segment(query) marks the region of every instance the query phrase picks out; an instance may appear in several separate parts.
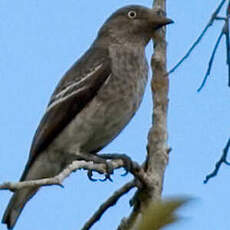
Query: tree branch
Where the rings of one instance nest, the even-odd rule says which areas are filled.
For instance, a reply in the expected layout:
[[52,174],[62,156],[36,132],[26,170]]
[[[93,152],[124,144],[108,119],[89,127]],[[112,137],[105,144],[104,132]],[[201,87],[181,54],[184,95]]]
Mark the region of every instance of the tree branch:
[[116,204],[116,203],[121,197],[127,193],[133,188],[136,186],[136,182],[137,181],[133,180],[127,183],[119,189],[113,193],[113,195],[106,200],[98,209],[93,215],[85,224],[81,230],[89,230],[101,217],[105,212],[108,209],[112,206]]
[[143,168],[143,167],[139,166],[136,162],[132,161],[132,167],[130,171],[135,178],[135,179],[127,183],[119,189],[118,190],[114,192],[114,194],[105,201],[92,216],[85,224],[81,230],[87,230],[91,228],[101,217],[106,211],[107,209],[116,204],[116,203],[121,197],[122,196],[131,190],[135,186],[141,189],[147,187],[151,186],[151,182],[148,176],[145,172]]
[[230,35],[229,30],[230,22],[229,24],[230,12],[230,0],[228,2],[228,4],[226,12],[226,19],[224,27],[224,32],[226,39],[226,58],[227,56],[226,60],[228,67],[228,85],[230,88]]
[[216,176],[217,175],[220,168],[222,164],[230,165],[230,162],[227,161],[227,155],[230,148],[230,137],[229,139],[224,149],[223,148],[223,153],[219,161],[216,163],[215,168],[213,172],[207,175],[204,181],[204,183],[207,183],[209,180],[210,179]]
[[228,2],[228,6],[226,12],[226,17],[216,17],[216,20],[224,20],[225,22],[221,32],[214,47],[210,60],[208,66],[208,68],[202,83],[200,87],[197,90],[199,93],[204,86],[211,71],[211,66],[212,68],[214,58],[222,37],[223,37],[224,34],[226,38],[226,62],[228,66],[228,85],[230,88],[230,43],[229,26],[230,8],[230,0]]
[[[121,187],[119,190],[115,191],[113,195],[105,201],[93,215],[85,224],[81,230],[87,230],[91,228],[101,217],[107,209],[116,204],[116,203],[120,198],[122,196],[128,192],[136,186],[140,188],[148,186],[150,183],[148,177],[143,168],[129,158],[126,158],[125,154],[119,155],[124,158],[118,159],[118,154],[107,154],[110,158],[109,162],[113,170],[118,168],[125,167],[128,159],[131,166],[130,171],[133,175],[135,179]],[[51,178],[47,178],[35,180],[16,182],[18,183],[6,182],[0,185],[0,190],[9,190],[13,192],[24,188],[33,187],[37,187],[54,185],[58,185],[63,187],[62,183],[66,177],[67,177],[73,172],[80,169],[95,171],[101,174],[107,174],[107,166],[102,163],[96,163],[92,161],[75,160],[70,164],[60,173],[56,176]],[[112,158],[115,156],[113,160]]]
[[212,26],[212,25],[214,21],[219,19],[219,17],[217,16],[223,6],[225,2],[225,0],[222,0],[216,9],[213,13],[209,21],[201,33],[192,45],[191,47],[186,53],[177,63],[168,73],[169,74],[173,73],[190,55],[192,52],[200,42],[206,33],[210,26]]
[[218,37],[217,41],[214,47],[213,51],[211,55],[211,57],[209,61],[208,68],[204,78],[200,86],[197,90],[199,92],[201,91],[205,84],[208,78],[208,77],[210,74],[214,59],[217,49],[220,43],[222,36],[223,38],[224,32],[223,30],[222,30]]
[[[0,184],[0,190],[8,190],[13,191],[29,187],[37,187],[44,186],[57,185],[62,186],[62,183],[66,177],[67,177],[73,172],[80,169],[91,170],[96,171],[101,174],[105,174],[107,169],[105,164],[97,164],[91,161],[88,162],[84,161],[74,161],[66,167],[63,171],[56,176],[51,178],[47,178],[35,180],[26,181],[18,182],[19,183],[6,182],[2,184]],[[124,166],[124,162],[121,160],[112,160],[111,163],[113,169],[116,169]]]
[[[167,122],[168,100],[168,93],[169,81],[166,69],[166,51],[165,28],[157,31],[154,36],[154,54],[152,57],[151,64],[154,76],[151,83],[152,92],[152,96],[154,104],[153,111],[153,124],[148,134],[147,157],[145,165],[146,173],[150,182],[147,186],[143,187],[137,191],[133,199],[132,198],[134,209],[128,218],[124,218],[118,228],[120,230],[132,230],[137,228],[138,224],[142,218],[143,211],[149,206],[149,203],[154,202],[161,199],[161,195],[163,184],[164,172],[168,161],[167,130]],[[164,14],[166,9],[166,0],[155,0],[153,6],[156,10]]]

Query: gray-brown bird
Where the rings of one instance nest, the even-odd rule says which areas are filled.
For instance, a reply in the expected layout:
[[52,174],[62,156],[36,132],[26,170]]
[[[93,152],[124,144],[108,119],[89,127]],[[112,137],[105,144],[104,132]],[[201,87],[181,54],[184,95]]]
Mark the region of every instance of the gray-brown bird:
[[[52,177],[61,172],[68,163],[78,154],[89,156],[95,154],[114,139],[128,123],[134,115],[140,105],[144,92],[147,80],[148,72],[148,67],[145,55],[145,47],[152,37],[154,31],[163,26],[173,21],[163,16],[158,15],[156,11],[139,5],[132,5],[121,8],[111,15],[104,24],[99,31],[96,39],[88,50],[66,73],[58,85],[53,94],[43,117],[35,134],[32,144],[28,161],[20,181]],[[2,220],[3,223],[7,224],[8,229],[12,229],[27,201],[37,192],[39,188],[26,188],[15,192],[9,203]]]

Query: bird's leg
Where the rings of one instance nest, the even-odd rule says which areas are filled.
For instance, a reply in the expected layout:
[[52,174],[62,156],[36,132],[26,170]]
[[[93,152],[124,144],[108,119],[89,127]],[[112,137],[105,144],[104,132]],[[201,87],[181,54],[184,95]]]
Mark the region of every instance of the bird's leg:
[[[77,155],[75,155],[75,159],[80,160],[91,161],[95,163],[101,164],[105,164],[106,168],[106,171],[105,178],[100,180],[100,181],[104,181],[108,179],[108,180],[112,181],[110,175],[113,174],[113,168],[112,164],[108,161],[109,159],[104,158],[95,154],[87,153],[83,152],[85,153],[77,153]],[[88,178],[92,181],[98,181],[92,177],[93,175],[93,170],[88,170],[88,174],[87,172]]]
[[134,174],[133,172],[139,168],[140,167],[136,162],[132,161],[132,159],[128,156],[125,154],[119,154],[115,153],[113,154],[100,154],[100,157],[107,160],[113,160],[117,159],[118,160],[122,160],[124,164],[124,168],[126,171],[123,175],[123,176],[127,175],[128,172],[130,172],[133,174]]

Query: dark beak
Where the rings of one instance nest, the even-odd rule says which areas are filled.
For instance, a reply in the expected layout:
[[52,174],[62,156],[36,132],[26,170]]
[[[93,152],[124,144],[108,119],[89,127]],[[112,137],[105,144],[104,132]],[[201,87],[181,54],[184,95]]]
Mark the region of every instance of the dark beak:
[[172,19],[164,17],[157,17],[155,20],[154,25],[155,23],[156,28],[159,28],[166,25],[174,23],[174,21]]
[[171,19],[159,14],[158,11],[152,10],[150,10],[148,18],[149,21],[152,26],[153,29],[157,29],[162,27],[163,26],[173,23],[175,22]]

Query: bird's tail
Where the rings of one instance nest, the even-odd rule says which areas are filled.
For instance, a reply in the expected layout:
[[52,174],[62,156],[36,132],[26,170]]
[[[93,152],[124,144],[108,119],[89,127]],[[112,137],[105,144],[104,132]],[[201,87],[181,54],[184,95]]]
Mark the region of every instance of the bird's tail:
[[4,214],[2,221],[2,223],[4,223],[7,225],[8,229],[13,229],[19,216],[28,200],[32,198],[34,194],[38,191],[39,188],[26,188],[15,192],[10,201]]

